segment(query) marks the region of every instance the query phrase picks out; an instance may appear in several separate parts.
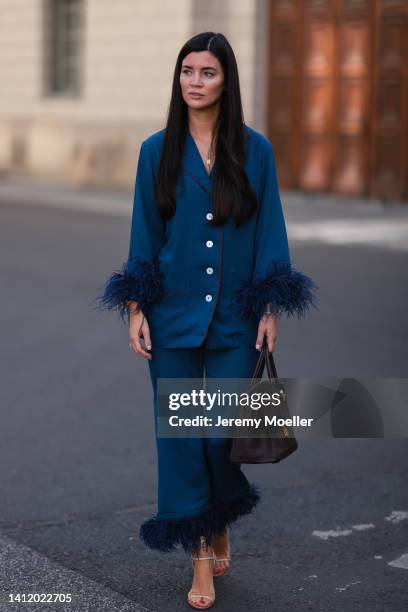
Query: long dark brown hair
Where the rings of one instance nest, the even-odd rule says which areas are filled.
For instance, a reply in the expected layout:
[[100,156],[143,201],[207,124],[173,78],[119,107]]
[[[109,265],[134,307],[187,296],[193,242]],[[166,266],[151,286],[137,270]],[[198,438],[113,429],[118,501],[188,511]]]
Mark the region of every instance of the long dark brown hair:
[[219,226],[225,223],[231,212],[235,218],[235,226],[239,227],[253,215],[257,207],[257,199],[245,172],[244,121],[237,64],[233,50],[225,36],[219,33],[205,32],[193,37],[185,43],[179,53],[174,72],[171,98],[166,125],[162,152],[156,180],[156,197],[162,219],[168,220],[174,215],[176,207],[175,193],[182,160],[184,142],[188,129],[188,108],[182,96],[179,79],[183,60],[190,52],[210,51],[220,62],[224,75],[224,85],[216,127],[216,175],[213,194],[214,200],[213,219],[208,223]]

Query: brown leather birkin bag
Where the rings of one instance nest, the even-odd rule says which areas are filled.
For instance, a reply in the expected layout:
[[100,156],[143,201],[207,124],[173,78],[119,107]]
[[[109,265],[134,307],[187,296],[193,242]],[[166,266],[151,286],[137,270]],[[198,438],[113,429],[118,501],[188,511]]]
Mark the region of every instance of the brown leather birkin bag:
[[[298,447],[292,428],[285,424],[281,425],[277,424],[273,429],[273,436],[265,437],[233,437],[230,453],[230,461],[246,464],[267,463],[277,463],[294,452]],[[269,351],[266,343],[264,342],[248,391],[248,395],[255,393],[269,393],[267,394],[280,393],[280,403],[276,406],[263,406],[257,413],[257,418],[263,418],[266,414],[270,417],[276,415],[277,418],[284,419],[290,418],[287,401],[285,388],[278,378],[273,356]],[[261,380],[266,363],[268,378]],[[240,416],[248,417],[248,408]],[[242,432],[240,426],[238,430]]]

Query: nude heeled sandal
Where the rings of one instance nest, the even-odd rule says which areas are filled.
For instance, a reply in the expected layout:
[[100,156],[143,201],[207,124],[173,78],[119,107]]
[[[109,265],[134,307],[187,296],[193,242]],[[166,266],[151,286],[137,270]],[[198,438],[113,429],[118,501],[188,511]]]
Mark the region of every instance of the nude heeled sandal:
[[[195,609],[207,609],[213,606],[215,602],[215,596],[214,598],[208,595],[191,594],[191,588],[187,597],[188,604]],[[191,556],[192,564],[194,569],[194,561],[198,561],[211,559],[214,561],[213,568],[215,564],[215,559],[214,554],[212,556],[202,557],[197,557]],[[209,600],[207,605],[198,605],[191,601],[193,599],[197,599],[197,598]],[[200,538],[202,547],[204,543],[204,538]]]
[[[218,577],[222,576],[226,573],[227,573],[230,568],[229,566],[224,569],[216,572],[215,568],[213,574],[214,577]],[[220,561],[231,561],[231,559],[230,557],[226,558],[219,558],[215,557],[215,562],[214,567],[215,567],[217,562]]]
[[[213,575],[214,577],[218,577],[222,576],[226,573],[227,573],[230,568],[229,564],[225,569],[224,569],[220,571],[215,571],[216,564],[219,561],[231,561],[231,557],[229,556],[224,558],[220,558],[215,555],[215,559],[216,563],[214,564],[214,570]],[[229,542],[227,551],[228,550],[227,554],[230,555],[230,544]],[[229,536],[229,531],[228,534]]]

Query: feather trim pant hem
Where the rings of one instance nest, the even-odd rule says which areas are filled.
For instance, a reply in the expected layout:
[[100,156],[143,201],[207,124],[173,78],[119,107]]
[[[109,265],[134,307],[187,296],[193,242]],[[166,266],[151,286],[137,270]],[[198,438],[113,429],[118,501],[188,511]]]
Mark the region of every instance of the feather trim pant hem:
[[225,531],[226,527],[231,525],[242,516],[250,514],[260,500],[260,492],[258,486],[251,483],[248,488],[237,495],[224,500],[217,500],[202,513],[189,518],[174,520],[164,520],[156,518],[151,518],[142,524],[139,534],[140,539],[150,548],[159,550],[163,552],[169,552],[176,549],[177,545],[181,545],[186,552],[191,552],[193,548],[199,548],[201,535],[205,538],[207,545],[211,545],[211,540],[214,535],[220,535]]

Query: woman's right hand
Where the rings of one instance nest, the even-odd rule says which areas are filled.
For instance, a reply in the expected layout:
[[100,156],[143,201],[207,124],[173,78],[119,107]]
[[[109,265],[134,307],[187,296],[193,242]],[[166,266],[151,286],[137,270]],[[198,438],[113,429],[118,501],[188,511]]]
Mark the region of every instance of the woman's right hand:
[[[147,320],[142,312],[134,312],[130,311],[129,336],[129,344],[133,350],[144,358],[151,359],[152,355],[144,349],[146,348],[150,350],[151,346],[150,329]],[[140,341],[143,336],[145,347],[142,346]]]

